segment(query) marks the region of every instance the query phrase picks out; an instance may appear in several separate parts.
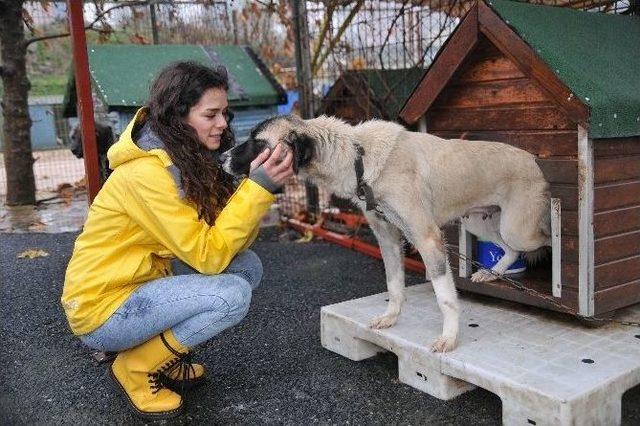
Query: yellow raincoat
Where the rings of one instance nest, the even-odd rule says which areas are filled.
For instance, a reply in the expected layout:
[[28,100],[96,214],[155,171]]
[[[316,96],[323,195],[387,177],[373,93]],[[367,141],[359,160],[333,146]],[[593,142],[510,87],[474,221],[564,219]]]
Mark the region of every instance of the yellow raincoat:
[[171,274],[170,259],[177,257],[203,274],[221,273],[236,255],[250,245],[256,237],[261,219],[275,199],[274,195],[252,180],[244,179],[211,227],[203,220],[199,220],[195,206],[180,198],[178,186],[168,169],[172,163],[167,153],[161,149],[141,150],[132,139],[133,124],[145,113],[144,109],[139,111],[116,143],[109,149],[108,158],[113,172],[91,205],[83,231],[75,242],[74,250],[68,266],[61,300],[72,331],[79,335],[90,333],[104,323],[139,286],[148,281]]

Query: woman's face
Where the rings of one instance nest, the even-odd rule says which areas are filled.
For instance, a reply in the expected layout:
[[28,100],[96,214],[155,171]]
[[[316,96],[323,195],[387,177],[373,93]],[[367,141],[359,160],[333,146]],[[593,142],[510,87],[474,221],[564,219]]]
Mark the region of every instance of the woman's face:
[[223,131],[227,128],[226,116],[228,107],[227,94],[225,90],[217,88],[210,88],[205,91],[197,103],[190,109],[185,122],[194,128],[201,143],[206,146],[209,150],[215,150],[219,148]]

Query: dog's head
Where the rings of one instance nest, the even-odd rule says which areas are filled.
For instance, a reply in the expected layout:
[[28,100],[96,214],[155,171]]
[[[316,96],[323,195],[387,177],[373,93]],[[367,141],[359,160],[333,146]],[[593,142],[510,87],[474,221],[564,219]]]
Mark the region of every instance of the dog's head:
[[306,131],[306,126],[303,120],[294,116],[281,116],[268,119],[257,125],[251,132],[247,141],[221,154],[219,160],[224,171],[235,176],[248,175],[251,162],[266,148],[273,150],[278,144],[282,144],[285,149],[293,152],[293,169],[296,174],[308,166],[314,156],[314,139]]

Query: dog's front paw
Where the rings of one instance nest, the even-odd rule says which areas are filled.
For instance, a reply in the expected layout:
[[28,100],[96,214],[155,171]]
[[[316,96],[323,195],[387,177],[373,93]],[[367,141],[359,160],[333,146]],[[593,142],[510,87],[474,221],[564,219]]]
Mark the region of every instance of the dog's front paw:
[[496,280],[498,277],[490,272],[491,271],[484,269],[482,269],[472,274],[471,278],[472,282],[487,282]]
[[456,337],[446,336],[441,336],[432,344],[431,349],[432,352],[449,352],[456,348]]
[[383,315],[373,319],[369,323],[369,327],[373,329],[381,329],[388,328],[392,326],[396,323],[397,319],[397,315]]

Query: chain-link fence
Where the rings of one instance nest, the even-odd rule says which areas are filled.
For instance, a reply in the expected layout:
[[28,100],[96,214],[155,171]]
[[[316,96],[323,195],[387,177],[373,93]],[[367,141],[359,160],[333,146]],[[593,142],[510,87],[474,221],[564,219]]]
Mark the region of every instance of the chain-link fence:
[[[62,96],[34,96],[29,99],[29,112],[32,123],[31,130],[31,143],[34,160],[34,173],[38,191],[56,191],[61,184],[67,183],[72,184],[81,180],[84,175],[84,165],[82,160],[75,157],[68,148],[69,144],[69,135],[71,127],[77,120],[64,118],[61,104]],[[6,194],[7,188],[7,178],[4,167],[4,145],[0,134],[0,196]],[[2,124],[2,110],[0,106],[0,127]]]
[[[471,0],[385,1],[357,0],[347,2],[337,1],[307,2],[308,21],[309,29],[315,115],[325,114],[337,116],[352,124],[375,118],[395,121],[399,111],[442,46],[453,32],[460,20],[475,2]],[[287,198],[291,193],[290,200],[283,198],[283,204],[293,206],[298,217],[307,217],[309,212],[324,212],[324,218],[341,218],[336,212],[358,213],[356,209],[347,202],[331,198],[321,191],[317,202],[302,199],[306,194],[298,181],[287,188]],[[611,1],[593,0],[576,1],[566,0],[532,0],[531,3],[578,9],[594,12],[622,14],[637,14],[640,8],[636,0]]]
[[[372,118],[394,120],[399,109],[472,2],[467,0],[392,1],[350,0],[307,1],[315,113],[335,115],[353,123]],[[294,88],[294,44],[289,1],[200,1],[85,2],[85,23],[94,25],[87,33],[88,43],[147,43],[247,44],[253,47],[285,88]],[[65,37],[45,40],[30,44],[28,55],[28,71],[32,86],[32,117],[36,123],[49,126],[32,140],[34,152],[38,190],[53,190],[61,183],[74,183],[82,178],[81,162],[60,147],[67,145],[70,121],[61,117],[58,104],[52,104],[46,120],[37,120],[39,106],[36,97],[44,95],[62,97],[68,80],[71,61],[70,39]],[[66,1],[28,1],[25,8],[26,31],[34,37],[67,32]],[[305,216],[310,211],[318,212],[350,208],[323,193],[309,206],[303,184],[293,179],[281,201],[283,212],[288,216]],[[611,1],[607,0],[543,0],[534,2],[611,13],[638,13],[638,0]],[[4,158],[0,154],[0,196],[6,192]]]
[[[307,2],[307,18],[311,43],[310,49],[311,65],[313,75],[314,115],[324,114],[337,116],[352,124],[374,118],[394,120],[404,101],[413,89],[427,66],[455,27],[460,17],[473,2],[445,1],[431,2],[431,6],[409,1],[367,1],[360,0],[349,2]],[[349,203],[332,197],[322,190],[317,191],[317,199],[305,200],[306,192],[302,183],[296,180],[288,186],[281,204],[289,207],[282,211],[289,217],[300,217],[316,221],[331,218],[345,218],[340,213],[354,213],[358,211]]]
[[[87,44],[194,44],[209,45],[230,44],[251,45],[285,88],[290,89],[295,85],[293,66],[293,41],[287,27],[287,1],[278,2],[178,0],[132,1],[114,2],[98,0],[84,4],[85,24],[92,27],[86,31]],[[27,71],[32,86],[29,99],[32,128],[31,144],[36,162],[34,166],[37,192],[56,190],[61,183],[73,184],[84,177],[83,161],[69,152],[69,131],[78,119],[61,117],[61,104],[71,73],[71,40],[68,36],[42,40],[29,44],[27,56]],[[45,1],[26,1],[24,9],[25,32],[27,38],[39,38],[68,32],[66,1],[49,0]],[[6,193],[7,185],[1,133],[0,136],[0,198]],[[96,120],[110,122],[106,109],[96,105]]]

